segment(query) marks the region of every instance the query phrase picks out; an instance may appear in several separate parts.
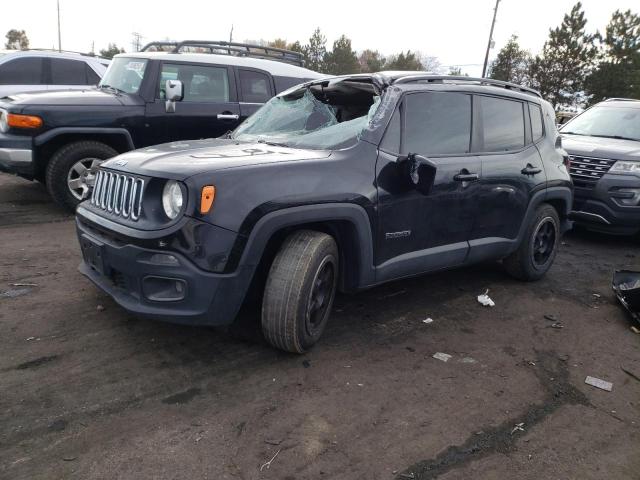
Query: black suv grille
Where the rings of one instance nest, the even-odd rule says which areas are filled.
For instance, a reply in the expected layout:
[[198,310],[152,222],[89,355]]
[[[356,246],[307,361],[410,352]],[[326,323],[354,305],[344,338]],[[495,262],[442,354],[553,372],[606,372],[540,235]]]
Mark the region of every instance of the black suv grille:
[[129,175],[106,171],[107,170],[99,170],[96,176],[96,180],[91,199],[91,203],[98,208],[124,218],[129,218],[134,221],[138,220],[142,212],[142,199],[145,183],[143,179]]
[[585,188],[593,188],[597,182],[604,174],[608,172],[616,160],[578,156],[570,156],[570,174],[575,186]]

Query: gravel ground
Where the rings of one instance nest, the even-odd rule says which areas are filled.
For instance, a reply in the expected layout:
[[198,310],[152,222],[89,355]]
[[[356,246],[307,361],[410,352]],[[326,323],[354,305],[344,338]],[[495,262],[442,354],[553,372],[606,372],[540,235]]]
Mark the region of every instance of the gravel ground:
[[[220,330],[176,326],[132,318],[76,271],[80,256],[72,218],[53,205],[40,185],[0,174],[0,479],[94,478],[99,479],[409,479],[640,479],[640,381],[622,371],[621,366],[640,376],[640,336],[630,331],[631,322],[610,291],[613,268],[640,268],[640,244],[627,239],[576,232],[569,234],[548,277],[532,285],[514,281],[492,264],[393,283],[352,296],[339,296],[328,329],[320,343],[306,356],[289,355]],[[614,383],[610,393],[583,383],[588,374]],[[487,289],[496,307],[480,307],[475,298]],[[446,363],[431,357],[437,351],[452,355]],[[544,318],[554,314],[556,322]]]

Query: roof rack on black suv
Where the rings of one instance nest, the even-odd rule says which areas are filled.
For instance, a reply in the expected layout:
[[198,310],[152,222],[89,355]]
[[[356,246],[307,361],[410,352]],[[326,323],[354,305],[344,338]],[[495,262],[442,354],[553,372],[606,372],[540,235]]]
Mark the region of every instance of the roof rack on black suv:
[[141,51],[168,51],[171,53],[180,53],[183,49],[190,48],[208,49],[208,52],[201,53],[223,54],[256,58],[275,60],[299,66],[303,66],[303,57],[301,53],[289,50],[266,46],[251,44],[221,41],[201,40],[185,40],[180,42],[162,41],[151,42],[142,47]]
[[277,96],[225,138],[158,145],[119,156],[100,165],[91,198],[77,206],[77,229],[84,260],[79,270],[133,314],[184,324],[222,325],[232,323],[243,302],[253,307],[267,341],[280,349],[301,353],[317,342],[329,318],[336,288],[348,293],[397,279],[490,260],[503,260],[503,267],[516,278],[532,281],[543,276],[552,265],[564,231],[571,226],[568,217],[572,202],[572,187],[551,104],[528,92],[495,88],[490,80],[474,83],[443,76],[443,83],[411,81],[417,75],[406,72],[384,72],[317,79],[291,88]]
[[458,84],[462,82],[467,82],[480,85],[485,85],[499,87],[520,92],[534,95],[538,97],[542,98],[541,94],[536,90],[513,83],[485,78],[481,78],[462,76],[436,75],[428,74],[421,74],[419,73],[414,75],[410,74],[396,79],[392,82],[396,84],[401,83],[421,82],[434,83],[453,83]]

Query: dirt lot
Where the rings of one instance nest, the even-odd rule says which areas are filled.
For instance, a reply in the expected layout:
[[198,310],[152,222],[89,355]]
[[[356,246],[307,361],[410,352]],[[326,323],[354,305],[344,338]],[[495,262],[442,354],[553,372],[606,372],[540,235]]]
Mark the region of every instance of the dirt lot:
[[[570,234],[549,276],[536,284],[523,284],[510,279],[495,264],[394,283],[353,296],[340,297],[322,342],[308,355],[294,356],[278,352],[260,342],[246,342],[219,330],[181,327],[131,318],[76,271],[80,258],[72,218],[53,206],[41,186],[0,174],[0,479],[82,478],[229,479],[433,479],[640,479],[640,382],[622,371],[621,366],[640,375],[640,336],[630,331],[630,320],[616,302],[609,285],[613,268],[640,267],[640,243],[581,232]],[[587,374],[614,382],[612,393],[583,384]],[[497,307],[481,308],[475,297],[488,288]],[[564,328],[552,328],[544,314],[555,315]],[[447,363],[431,358],[437,351],[453,355]]]

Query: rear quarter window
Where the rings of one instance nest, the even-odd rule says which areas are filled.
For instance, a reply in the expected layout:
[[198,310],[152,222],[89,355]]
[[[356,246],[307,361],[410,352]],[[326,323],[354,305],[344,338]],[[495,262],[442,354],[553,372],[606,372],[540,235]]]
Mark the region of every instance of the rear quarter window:
[[529,103],[529,112],[531,120],[532,136],[532,140],[535,142],[542,138],[544,133],[542,111],[538,105]]
[[43,65],[43,58],[39,57],[24,57],[10,60],[0,66],[0,85],[40,85],[44,84]]

